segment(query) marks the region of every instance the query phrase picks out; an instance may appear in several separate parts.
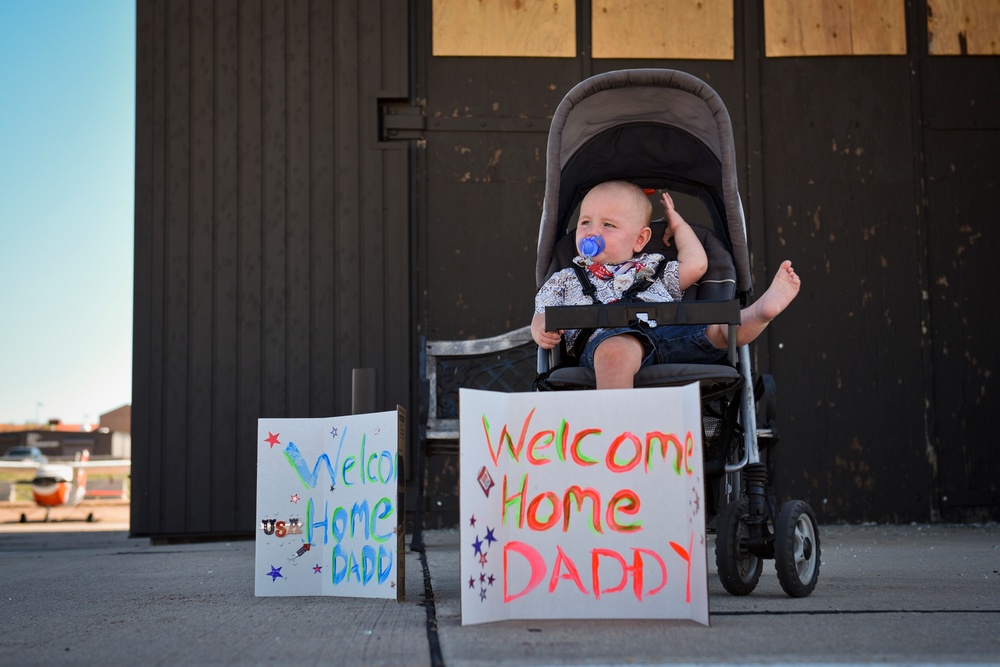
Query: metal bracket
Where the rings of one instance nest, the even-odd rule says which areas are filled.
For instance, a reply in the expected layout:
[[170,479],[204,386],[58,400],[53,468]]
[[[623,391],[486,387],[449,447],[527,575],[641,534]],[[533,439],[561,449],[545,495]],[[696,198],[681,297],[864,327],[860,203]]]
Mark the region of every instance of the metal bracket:
[[405,99],[389,99],[379,98],[378,102],[379,118],[379,141],[388,141],[422,139],[426,124],[423,107],[411,103]]

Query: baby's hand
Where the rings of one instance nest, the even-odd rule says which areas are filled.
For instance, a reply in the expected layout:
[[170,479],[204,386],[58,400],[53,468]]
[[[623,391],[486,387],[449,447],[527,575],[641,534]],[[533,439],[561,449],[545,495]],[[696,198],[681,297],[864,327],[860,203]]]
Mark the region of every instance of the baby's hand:
[[683,221],[681,217],[677,214],[673,200],[667,191],[662,192],[662,202],[664,209],[667,223],[662,240],[665,245],[669,247],[677,226],[679,220]]
[[546,331],[544,321],[544,313],[538,313],[532,318],[531,328],[532,336],[537,345],[544,350],[550,350],[556,347],[560,343],[563,331]]
[[536,342],[541,349],[550,350],[559,345],[562,337],[562,331],[541,331],[536,336]]

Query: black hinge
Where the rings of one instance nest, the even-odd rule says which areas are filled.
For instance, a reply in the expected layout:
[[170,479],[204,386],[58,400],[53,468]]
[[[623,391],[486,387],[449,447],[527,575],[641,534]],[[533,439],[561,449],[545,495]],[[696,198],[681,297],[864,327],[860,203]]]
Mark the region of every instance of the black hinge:
[[380,141],[422,139],[426,124],[423,107],[412,103],[405,99],[379,99],[379,135]]

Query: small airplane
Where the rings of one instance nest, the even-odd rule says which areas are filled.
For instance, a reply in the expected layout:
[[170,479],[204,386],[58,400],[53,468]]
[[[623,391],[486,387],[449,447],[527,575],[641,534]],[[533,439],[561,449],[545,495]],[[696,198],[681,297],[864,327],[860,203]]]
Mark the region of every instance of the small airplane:
[[[123,459],[89,461],[89,450],[83,450],[74,461],[47,463],[42,463],[31,461],[0,461],[0,471],[8,471],[35,470],[34,479],[21,483],[30,483],[35,504],[46,509],[44,521],[49,521],[49,514],[53,507],[78,505],[86,495],[87,472],[103,474],[129,474],[131,470],[131,460]],[[94,522],[93,512],[87,515],[87,522]],[[28,520],[23,512],[20,518],[22,524]]]

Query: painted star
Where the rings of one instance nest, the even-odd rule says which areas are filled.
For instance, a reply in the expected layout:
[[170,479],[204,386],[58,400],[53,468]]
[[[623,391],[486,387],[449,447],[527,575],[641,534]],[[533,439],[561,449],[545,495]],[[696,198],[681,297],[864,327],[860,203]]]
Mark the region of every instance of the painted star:
[[482,552],[479,558],[479,561],[482,566],[485,566],[487,563],[487,556],[486,552]]
[[318,564],[316,565],[315,565],[313,569],[315,574],[320,574],[322,571],[322,566]]
[[475,527],[476,521],[476,519],[474,515],[470,517],[470,525],[471,527]]
[[491,574],[488,578],[487,581],[489,586],[493,586],[495,579],[494,575]]
[[281,573],[281,567],[275,568],[272,564],[271,571],[266,575],[272,577],[272,582],[276,581],[277,578],[283,578],[283,575]]
[[487,531],[484,539],[488,542],[488,546],[491,546],[493,542],[497,541],[494,534],[494,529],[492,529],[487,526]]
[[484,573],[481,573],[479,578],[479,582],[481,583],[485,583],[486,577]]
[[480,592],[480,597],[481,601],[485,601],[485,600],[487,596],[487,592],[485,588],[482,588]]
[[290,502],[296,504],[299,502],[300,498],[297,494],[293,494],[290,498]]
[[333,427],[330,433],[331,433],[332,437],[337,437],[337,427]]
[[269,431],[269,437],[264,440],[269,443],[271,449],[276,444],[281,444],[279,440],[280,433],[276,434]]
[[332,484],[331,484],[330,488],[330,492],[334,492],[336,490],[336,486]]
[[472,545],[475,551],[475,555],[479,555],[483,553],[482,550],[482,541],[477,537],[476,541]]
[[475,585],[475,581],[473,577],[470,577],[469,583],[469,587],[470,589],[474,589]]

